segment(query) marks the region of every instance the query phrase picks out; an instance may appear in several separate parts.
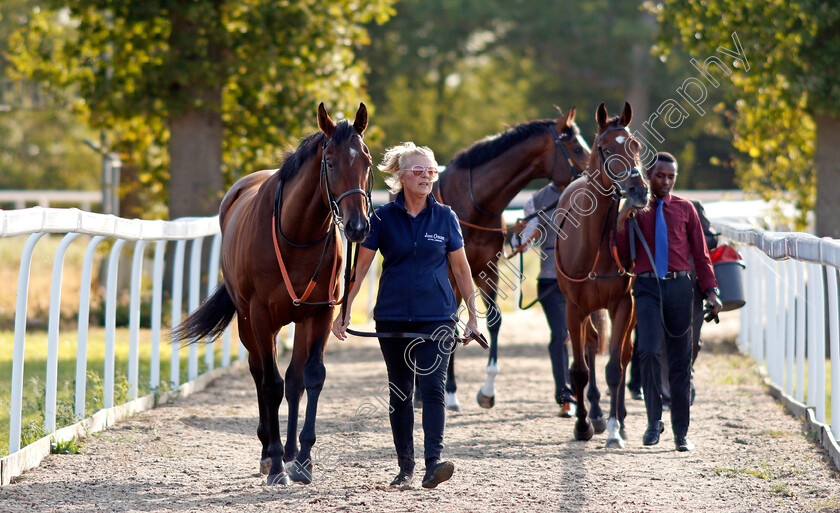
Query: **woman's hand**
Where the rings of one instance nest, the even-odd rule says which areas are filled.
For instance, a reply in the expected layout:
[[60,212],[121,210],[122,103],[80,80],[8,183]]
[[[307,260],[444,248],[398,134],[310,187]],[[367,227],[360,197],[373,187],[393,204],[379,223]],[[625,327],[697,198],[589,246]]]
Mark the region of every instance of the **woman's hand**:
[[349,312],[348,312],[343,320],[340,314],[338,316],[334,321],[332,328],[332,332],[338,340],[343,341],[347,338],[346,331],[350,323],[351,318]]
[[480,333],[478,326],[477,318],[471,315],[468,320],[466,324],[466,329],[464,335],[464,345],[467,345],[471,341],[470,334],[474,334],[479,337]]

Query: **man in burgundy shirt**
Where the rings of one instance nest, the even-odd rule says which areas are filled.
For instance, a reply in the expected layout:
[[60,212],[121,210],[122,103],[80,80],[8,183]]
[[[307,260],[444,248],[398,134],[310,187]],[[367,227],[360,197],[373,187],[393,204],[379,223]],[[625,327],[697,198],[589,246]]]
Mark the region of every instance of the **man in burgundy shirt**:
[[[718,289],[703,232],[696,210],[690,202],[671,194],[677,175],[677,164],[671,153],[659,152],[645,171],[655,198],[652,205],[635,216],[654,261],[651,261],[637,234],[633,234],[636,278],[633,287],[638,330],[638,347],[648,426],[643,438],[643,445],[656,445],[664,428],[662,423],[661,372],[658,356],[664,351],[668,359],[671,396],[671,421],[677,451],[691,451],[695,447],[687,438],[689,419],[691,347],[691,326],[693,318],[704,314],[694,306],[694,283],[690,275],[693,259],[700,290],[706,295],[707,308],[716,315],[723,308],[718,298]],[[626,203],[619,217],[618,245],[620,254],[625,255],[630,252],[630,223],[625,223],[632,210]]]

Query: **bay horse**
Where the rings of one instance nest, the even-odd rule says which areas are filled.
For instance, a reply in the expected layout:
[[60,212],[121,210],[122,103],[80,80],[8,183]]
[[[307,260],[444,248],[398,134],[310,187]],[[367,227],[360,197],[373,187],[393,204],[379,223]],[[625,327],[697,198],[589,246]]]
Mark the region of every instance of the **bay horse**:
[[596,111],[598,130],[585,177],[570,184],[560,197],[557,210],[558,230],[555,248],[555,263],[558,283],[566,301],[566,312],[573,353],[571,376],[577,398],[577,419],[573,433],[577,440],[590,440],[595,430],[588,419],[583,394],[590,373],[584,354],[584,340],[591,335],[591,323],[586,322],[592,312],[604,308],[608,310],[612,326],[609,361],[606,368],[606,379],[610,392],[610,410],[607,425],[607,447],[624,448],[624,420],[626,416],[624,377],[632,352],[630,337],[635,321],[633,298],[631,294],[632,276],[627,270],[633,264],[627,259],[620,259],[615,248],[616,226],[620,198],[624,197],[636,209],[646,208],[649,201],[649,188],[642,175],[639,153],[641,146],[631,135],[627,127],[632,120],[632,106],[626,102],[620,117],[609,118],[603,102]]
[[[484,408],[491,408],[495,403],[494,380],[499,371],[498,362],[498,335],[502,319],[497,303],[500,276],[505,270],[498,267],[508,229],[503,225],[502,214],[516,194],[536,178],[548,178],[560,186],[565,186],[582,173],[589,158],[587,145],[574,121],[576,113],[574,106],[564,115],[558,106],[559,119],[531,121],[514,127],[498,135],[486,138],[459,152],[446,166],[446,171],[441,174],[435,191],[440,201],[453,209],[461,222],[465,249],[473,278],[487,307],[487,324],[490,337],[490,347],[486,372],[487,378],[477,395],[477,403]],[[455,390],[454,353],[450,356],[446,388],[447,409],[460,410]],[[459,303],[462,298],[450,268],[450,280]],[[511,277],[501,276],[503,282],[512,291]]]
[[[258,437],[262,444],[260,467],[269,484],[310,483],[312,479],[311,449],[315,441],[315,423],[318,400],[326,376],[323,357],[340,283],[335,279],[342,262],[341,242],[336,232],[341,224],[349,242],[362,242],[369,232],[370,188],[372,184],[371,157],[363,138],[368,120],[366,107],[362,102],[351,125],[347,119],[334,123],[321,102],[317,115],[319,131],[303,139],[296,150],[286,154],[281,169],[257,171],[238,180],[222,199],[219,218],[222,234],[221,267],[224,279],[216,291],[172,332],[180,339],[194,344],[198,339],[218,337],[236,314],[240,339],[248,351],[248,364],[256,387],[259,410]],[[282,326],[294,322],[296,326],[292,354],[284,379],[278,370],[275,337]],[[288,403],[287,442],[283,447],[277,413],[285,393]],[[299,404],[304,388],[308,395],[299,451],[296,438]],[[318,278],[323,268],[331,276]]]

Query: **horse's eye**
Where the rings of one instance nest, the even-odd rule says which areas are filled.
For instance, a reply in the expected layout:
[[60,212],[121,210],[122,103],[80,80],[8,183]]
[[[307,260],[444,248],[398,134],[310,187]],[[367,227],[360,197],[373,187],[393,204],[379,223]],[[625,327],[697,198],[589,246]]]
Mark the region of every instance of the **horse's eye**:
[[574,150],[574,152],[577,154],[582,154],[583,152],[582,148],[579,147]]
[[611,156],[611,151],[609,149],[605,149],[604,151],[605,155],[609,156],[610,154]]
[[326,162],[327,168],[332,171],[333,169],[333,165],[331,161],[332,160],[327,159]]

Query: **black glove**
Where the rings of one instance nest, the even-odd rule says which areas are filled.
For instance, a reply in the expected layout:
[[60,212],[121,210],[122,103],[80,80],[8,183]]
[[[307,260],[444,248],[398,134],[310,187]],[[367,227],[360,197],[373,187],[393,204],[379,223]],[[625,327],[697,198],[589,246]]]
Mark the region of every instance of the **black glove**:
[[717,325],[720,321],[718,315],[712,312],[712,306],[708,301],[704,309],[704,313],[706,314],[704,318],[705,322],[710,322],[713,320]]

